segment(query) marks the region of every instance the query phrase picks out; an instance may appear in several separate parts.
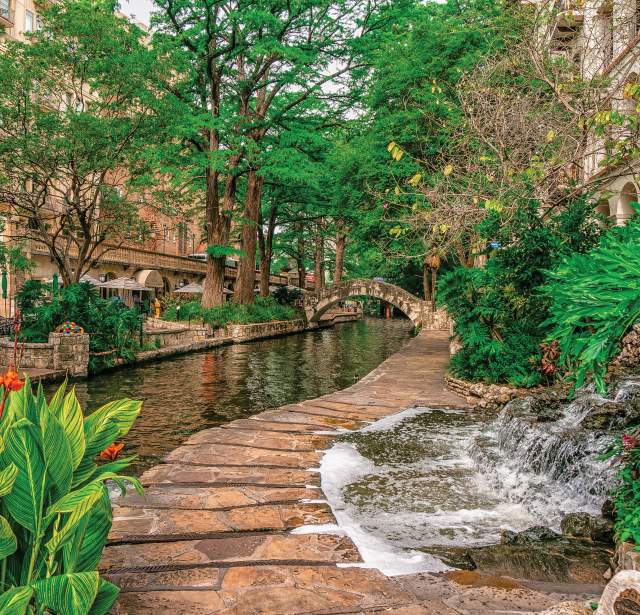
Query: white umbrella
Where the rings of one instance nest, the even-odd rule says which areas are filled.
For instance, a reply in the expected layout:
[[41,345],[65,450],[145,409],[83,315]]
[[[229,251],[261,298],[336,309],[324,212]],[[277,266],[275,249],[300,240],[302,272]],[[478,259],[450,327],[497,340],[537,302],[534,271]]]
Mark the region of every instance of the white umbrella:
[[175,291],[176,293],[195,294],[203,294],[203,288],[201,284],[195,283],[191,283],[180,288]]
[[101,284],[101,287],[105,288],[109,288],[122,290],[139,291],[146,291],[151,292],[153,289],[147,287],[141,284],[132,278],[125,277],[121,277],[116,279],[110,280]]
[[95,286],[102,286],[102,283],[97,279],[87,274],[84,274],[86,275],[81,276],[80,280],[81,284],[83,282],[89,283]]

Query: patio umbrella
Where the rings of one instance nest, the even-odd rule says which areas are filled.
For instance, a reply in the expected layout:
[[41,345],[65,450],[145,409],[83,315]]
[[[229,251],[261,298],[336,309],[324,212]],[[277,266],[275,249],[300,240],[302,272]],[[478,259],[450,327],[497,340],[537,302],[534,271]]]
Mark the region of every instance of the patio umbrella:
[[151,292],[153,289],[146,287],[135,280],[136,279],[125,277],[121,277],[111,280],[110,280],[101,284],[101,287],[121,290],[140,291],[146,291]]
[[180,288],[175,291],[176,293],[193,294],[203,294],[203,288],[201,284],[195,283],[191,283]]
[[82,283],[89,283],[95,286],[102,286],[102,283],[97,279],[87,274],[84,274],[80,279],[81,284]]

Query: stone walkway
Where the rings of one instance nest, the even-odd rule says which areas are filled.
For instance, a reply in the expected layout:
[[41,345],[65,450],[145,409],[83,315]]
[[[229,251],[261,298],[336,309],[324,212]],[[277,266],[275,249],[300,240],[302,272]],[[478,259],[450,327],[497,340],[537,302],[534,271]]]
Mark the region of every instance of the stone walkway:
[[388,578],[377,570],[357,567],[361,559],[355,544],[346,536],[320,533],[293,534],[292,528],[336,522],[322,496],[317,469],[324,449],[330,446],[338,428],[353,429],[415,405],[465,406],[464,400],[443,389],[443,378],[448,360],[448,332],[424,332],[353,387],[330,395],[273,410],[198,433],[142,476],[146,497],[129,495],[115,505],[113,527],[101,566],[104,573],[123,589],[115,613],[120,615],[173,614],[251,615],[258,612],[272,615],[360,613],[392,613],[396,615],[475,615],[540,611],[564,596],[535,592],[505,579],[487,579],[468,573],[460,577],[425,574]]

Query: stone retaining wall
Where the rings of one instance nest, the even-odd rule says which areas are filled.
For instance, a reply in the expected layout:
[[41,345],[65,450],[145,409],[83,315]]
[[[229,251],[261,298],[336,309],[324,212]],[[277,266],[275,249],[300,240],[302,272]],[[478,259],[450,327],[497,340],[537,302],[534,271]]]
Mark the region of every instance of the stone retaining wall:
[[207,325],[193,325],[189,326],[183,325],[179,325],[179,329],[175,327],[167,329],[153,328],[147,329],[145,326],[145,332],[143,338],[144,342],[154,344],[159,340],[158,347],[161,348],[187,344],[196,343],[208,338],[213,337],[213,330]]
[[530,395],[539,389],[529,389],[519,388],[503,385],[489,385],[482,383],[465,381],[448,375],[445,378],[445,384],[446,388],[465,398],[470,405],[484,409],[496,409],[501,407],[513,399]]
[[301,318],[296,320],[249,324],[228,324],[226,327],[226,336],[231,338],[235,341],[244,342],[256,339],[266,338],[300,332],[305,330],[305,323]]
[[[88,372],[89,348],[89,334],[73,335],[67,335],[60,333],[50,333],[47,343],[25,343],[19,345],[20,361],[20,367],[24,369],[45,369],[58,371],[66,373],[70,376],[79,377],[86,376]],[[14,343],[8,337],[0,338],[0,363],[5,367],[13,361]]]

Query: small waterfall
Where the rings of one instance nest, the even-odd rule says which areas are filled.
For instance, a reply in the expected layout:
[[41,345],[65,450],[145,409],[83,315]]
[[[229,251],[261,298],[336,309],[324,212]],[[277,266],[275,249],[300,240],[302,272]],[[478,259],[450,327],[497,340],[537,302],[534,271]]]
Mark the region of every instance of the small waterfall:
[[597,514],[611,487],[616,472],[610,463],[598,459],[612,443],[612,435],[608,432],[585,429],[581,424],[590,412],[603,406],[620,405],[620,413],[624,413],[623,406],[640,391],[640,382],[628,380],[621,383],[614,391],[610,399],[599,396],[590,388],[580,391],[573,401],[559,405],[541,419],[533,406],[536,402],[532,399],[516,400],[508,404],[493,423],[475,442],[472,448],[472,457],[493,488],[506,500],[523,504],[543,523],[557,529],[563,513],[579,510]]
[[564,515],[582,511],[598,516],[612,486],[618,468],[598,457],[609,448],[614,436],[631,424],[640,424],[640,377],[626,379],[617,384],[607,398],[586,387],[570,403],[531,397],[512,401],[497,415],[471,409],[427,407],[413,408],[346,435],[325,454],[321,466],[322,486],[340,525],[356,543],[368,564],[378,566],[390,574],[443,570],[444,562],[455,567],[472,556],[479,568],[505,573],[504,567],[524,578],[548,580],[570,578],[570,561],[591,571],[598,580],[610,554],[587,545],[581,552],[573,542],[567,552],[540,546],[534,566],[531,546],[523,556],[517,547],[500,544],[505,530],[518,533],[534,526],[545,526],[559,532]]

